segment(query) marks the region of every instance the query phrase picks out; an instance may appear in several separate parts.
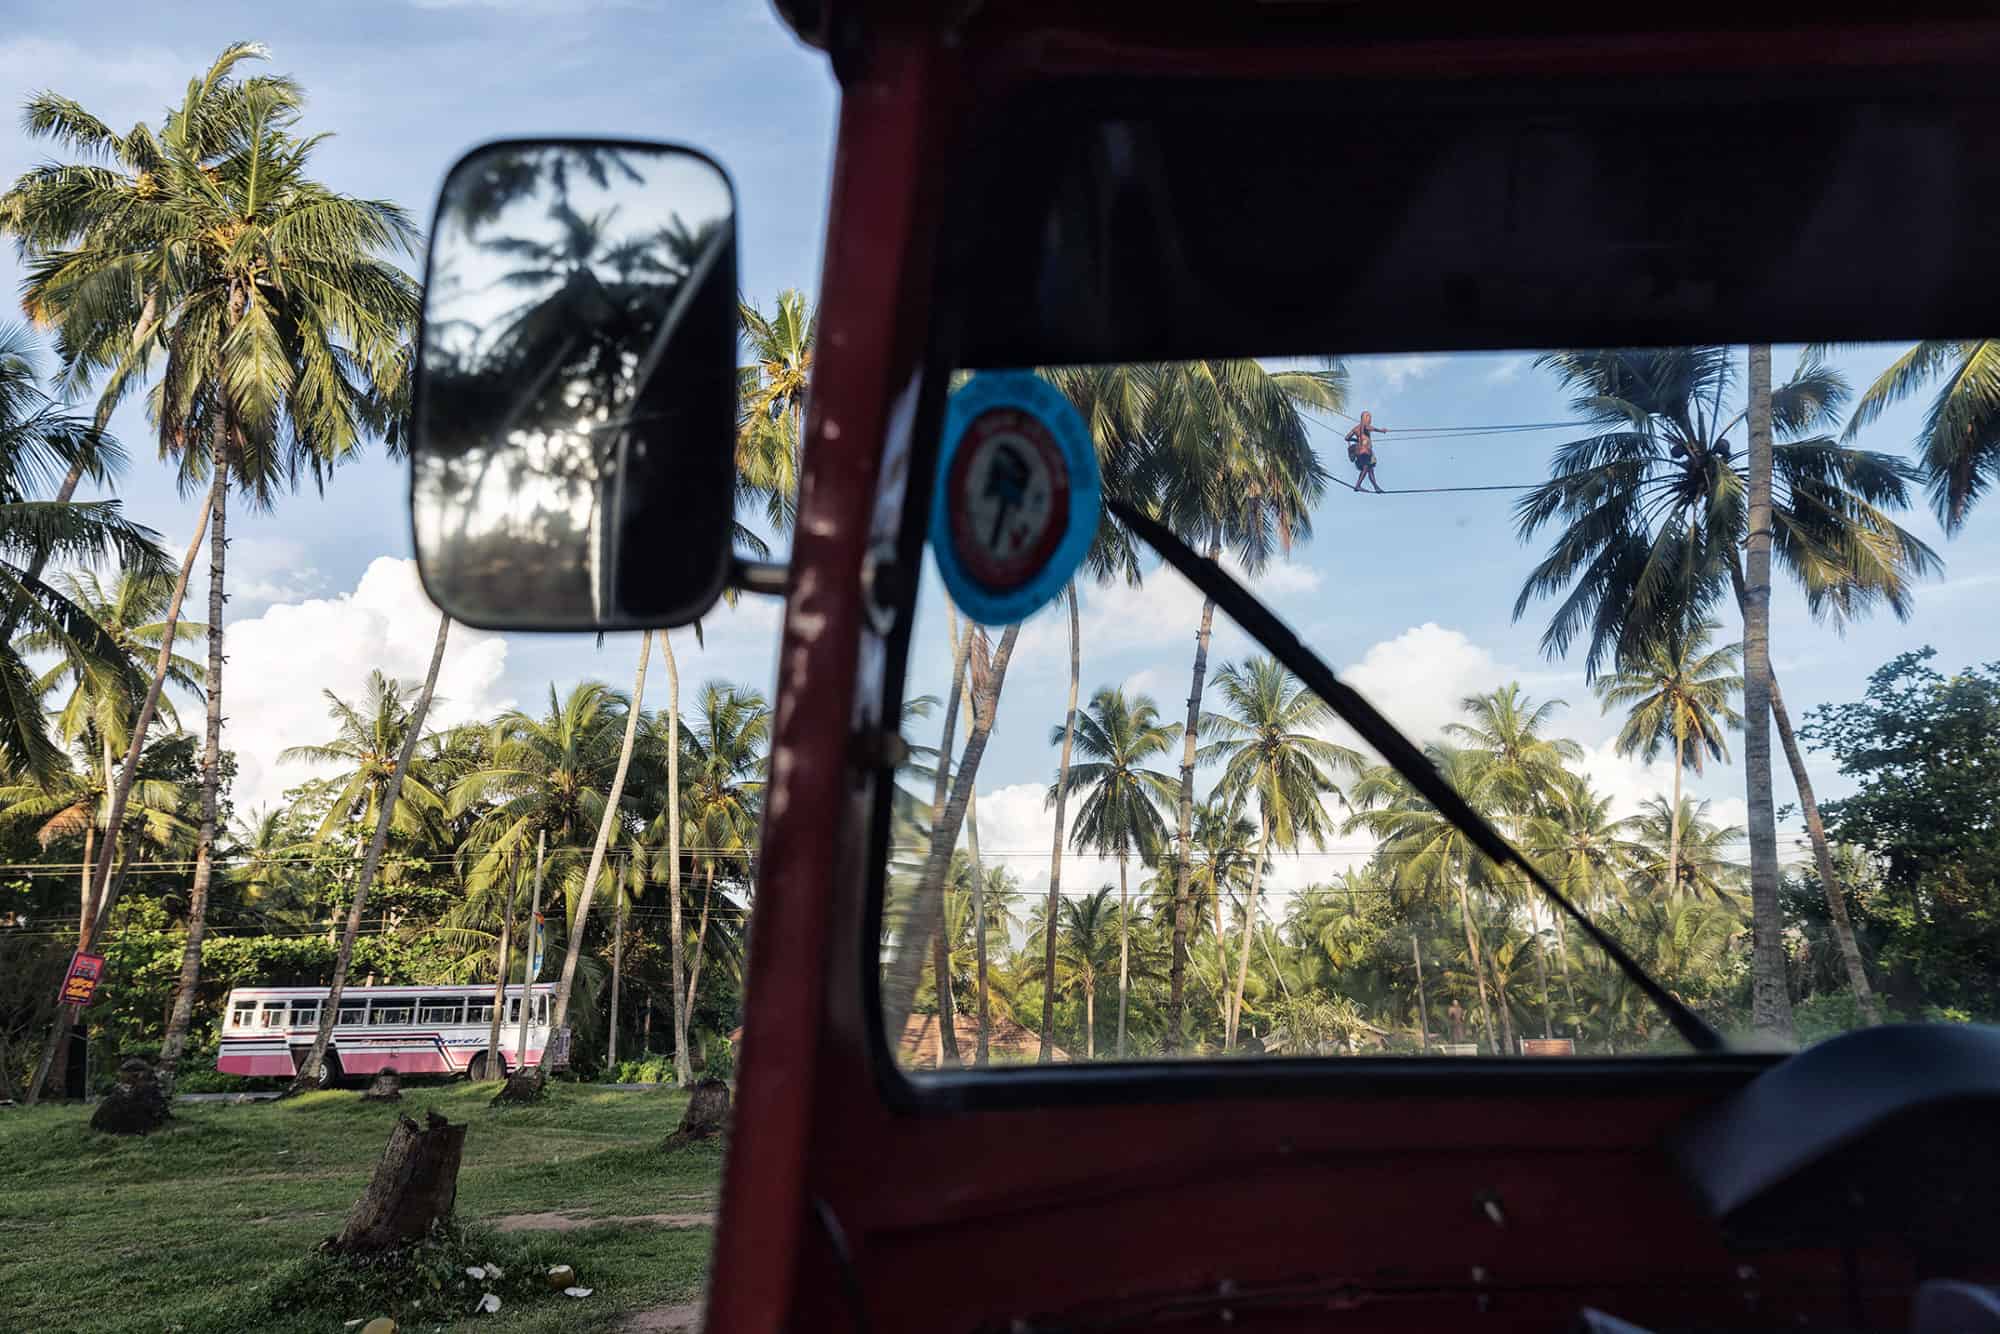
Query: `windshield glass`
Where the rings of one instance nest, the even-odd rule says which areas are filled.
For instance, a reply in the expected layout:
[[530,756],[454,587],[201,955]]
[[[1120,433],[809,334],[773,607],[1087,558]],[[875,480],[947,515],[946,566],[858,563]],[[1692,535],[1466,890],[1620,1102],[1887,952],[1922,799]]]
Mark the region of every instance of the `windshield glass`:
[[[1939,680],[1994,655],[1994,633],[1969,616],[2000,547],[1960,533],[1949,552],[1971,575],[1943,579],[1953,492],[1911,447],[1926,405],[1886,371],[1908,348],[1721,347],[1048,368],[1096,438],[1106,493],[1154,517],[1238,578],[1412,741],[1456,791],[1673,995],[1736,1042],[1808,1040],[1881,1018],[1991,1015],[1997,976],[1974,908],[1941,923],[1904,808],[1884,812],[1883,767],[1866,749],[1896,683],[1922,694],[1924,662],[1897,656],[1934,644]],[[1497,865],[1227,613],[1110,519],[1069,594],[1013,626],[972,626],[927,569],[899,704],[912,753],[893,794],[880,935],[884,1023],[905,1067],[1250,1055],[1636,1055],[1687,1050],[1662,1010],[1513,866]],[[1768,555],[1750,541],[1752,440],[1768,402],[1772,456]],[[1913,961],[1951,931],[1981,965],[1953,979]],[[1744,610],[1768,588],[1767,651],[1748,652]],[[1777,724],[1756,748],[1742,720],[1775,700]],[[1776,689],[1744,691],[1751,664]]]

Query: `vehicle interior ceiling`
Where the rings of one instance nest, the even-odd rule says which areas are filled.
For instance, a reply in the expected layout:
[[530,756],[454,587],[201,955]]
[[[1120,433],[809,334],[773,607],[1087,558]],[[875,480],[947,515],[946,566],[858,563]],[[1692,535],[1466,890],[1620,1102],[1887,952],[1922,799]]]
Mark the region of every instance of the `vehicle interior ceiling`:
[[[986,107],[943,229],[935,371],[1164,360],[1725,342],[1832,342],[1977,332],[2000,296],[2000,155],[1991,150],[1995,85],[1915,70],[1830,79],[1816,74],[1577,76],[1531,83],[1421,83],[1369,77],[1363,63],[1350,81],[1064,81]],[[826,1252],[805,1262],[830,1292],[859,1290],[885,1327],[920,1327],[922,1315],[892,1279],[989,1243],[1028,1250],[1131,1228],[1148,1257],[1099,1256],[1095,1276],[962,1274],[978,1301],[1022,1331],[1240,1322],[1256,1328],[1327,1328],[1327,1312],[1401,1300],[1409,1327],[1506,1314],[1506,1326],[1555,1328],[1596,1296],[1660,1313],[1699,1310],[1705,1327],[1899,1328],[1921,1278],[1993,1277],[2000,1171],[1988,1129],[2000,1087],[2000,1034],[1906,1028],[1854,1034],[1790,1059],[1590,1073],[1409,1073],[1409,1083],[1317,1069],[1096,1070],[937,1080],[913,1095],[876,1050],[876,1079],[903,1100],[891,1132],[950,1180],[949,1219],[919,1204],[940,1180],[904,1181],[882,1163],[842,1164],[831,1149],[884,1133],[873,1097],[848,1098],[816,1132],[818,1188],[841,1216]],[[978,1133],[1063,1144],[1044,1164],[1011,1162],[1004,1180],[959,1159],[934,1111],[984,1112]],[[1219,1229],[1207,1238],[1157,1224],[1198,1197]],[[1217,1162],[1223,1127],[1241,1152]],[[1430,1261],[1407,1263],[1417,1237]]]

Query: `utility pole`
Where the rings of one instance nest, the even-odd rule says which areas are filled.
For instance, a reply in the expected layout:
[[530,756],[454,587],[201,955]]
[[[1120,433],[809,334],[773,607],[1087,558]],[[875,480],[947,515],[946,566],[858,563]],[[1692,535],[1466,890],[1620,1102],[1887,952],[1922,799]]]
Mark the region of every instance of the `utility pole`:
[[1422,963],[1419,940],[1416,930],[1413,925],[1412,932],[1412,948],[1416,974],[1416,983],[1420,1022],[1420,1052],[1428,1054],[1428,1030],[1427,1009],[1422,971]]

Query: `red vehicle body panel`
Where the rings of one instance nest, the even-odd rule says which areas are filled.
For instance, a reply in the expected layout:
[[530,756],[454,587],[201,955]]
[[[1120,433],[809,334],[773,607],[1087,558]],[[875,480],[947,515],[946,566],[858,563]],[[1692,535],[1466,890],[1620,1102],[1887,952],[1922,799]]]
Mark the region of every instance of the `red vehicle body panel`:
[[[865,606],[864,568],[871,548],[895,534],[909,463],[908,430],[929,332],[931,267],[950,156],[976,107],[1032,80],[1106,75],[1367,77],[1372,72],[1487,78],[1662,67],[1937,65],[1956,77],[1990,77],[2000,26],[1797,30],[1788,19],[1755,31],[1331,43],[1297,5],[1204,6],[1208,26],[1163,34],[1153,8],[1094,6],[1098,27],[1077,26],[1070,6],[833,5],[802,25],[831,45],[844,82],[788,608],[781,641],[757,928],[707,1327],[717,1334],[856,1329],[856,1300],[874,1332],[1006,1329],[1009,1318],[1113,1303],[1243,1292],[1235,1326],[1274,1329],[1560,1328],[1591,1303],[1629,1319],[1755,1327],[1849,1319],[1900,1325],[1915,1275],[1899,1254],[1861,1254],[1852,1294],[1836,1252],[1733,1253],[1661,1153],[1661,1137],[1688,1113],[1740,1086],[1755,1067],[1678,1067],[1637,1077],[1540,1083],[1482,1071],[1398,1084],[1357,1078],[1352,1096],[1221,1077],[1212,1096],[1133,1100],[1109,1085],[1117,1072],[1078,1072],[1084,1095],[1060,1105],[949,1111],[887,1098],[863,970],[874,966],[866,896],[871,779],[856,744],[877,723],[886,651]],[[1306,1302],[1255,1304],[1257,1290],[1300,1281],[1327,1290]],[[980,10],[967,27],[946,33],[934,14]]]

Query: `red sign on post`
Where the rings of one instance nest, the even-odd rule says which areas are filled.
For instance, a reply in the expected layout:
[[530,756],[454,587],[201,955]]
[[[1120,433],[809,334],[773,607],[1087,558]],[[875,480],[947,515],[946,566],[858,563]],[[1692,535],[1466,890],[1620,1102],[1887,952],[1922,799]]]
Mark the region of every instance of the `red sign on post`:
[[1574,1040],[1569,1038],[1545,1039],[1521,1038],[1521,1053],[1526,1056],[1569,1056],[1575,1054]]
[[59,997],[60,1003],[87,1007],[92,1002],[98,982],[104,971],[105,959],[101,956],[79,952],[74,954]]

